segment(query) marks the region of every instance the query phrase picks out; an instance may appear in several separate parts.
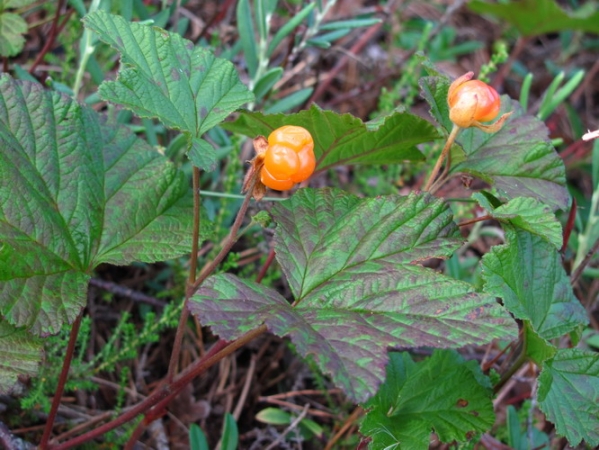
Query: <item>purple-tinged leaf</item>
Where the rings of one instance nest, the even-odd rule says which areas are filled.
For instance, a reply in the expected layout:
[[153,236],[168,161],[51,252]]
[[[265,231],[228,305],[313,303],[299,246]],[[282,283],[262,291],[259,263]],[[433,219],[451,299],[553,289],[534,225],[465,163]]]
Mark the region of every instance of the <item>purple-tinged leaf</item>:
[[234,339],[262,323],[279,336],[289,335],[301,355],[312,357],[325,373],[331,374],[335,383],[343,388],[351,398],[362,401],[372,395],[385,376],[386,350],[391,347],[457,347],[516,335],[515,323],[491,296],[479,295],[470,285],[423,267],[419,263],[427,259],[448,257],[460,244],[461,240],[449,209],[442,201],[427,194],[360,199],[342,191],[304,189],[272,210],[278,225],[275,246],[277,257],[289,281],[296,299],[294,308],[275,291],[229,275],[219,275],[209,278],[190,302],[190,309],[202,322],[226,339]]

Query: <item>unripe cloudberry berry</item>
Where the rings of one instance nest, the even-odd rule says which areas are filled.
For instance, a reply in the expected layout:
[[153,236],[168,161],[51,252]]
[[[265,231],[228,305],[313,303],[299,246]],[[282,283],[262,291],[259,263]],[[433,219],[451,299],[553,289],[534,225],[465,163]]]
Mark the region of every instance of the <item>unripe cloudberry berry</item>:
[[501,106],[500,96],[494,88],[479,80],[472,80],[473,72],[469,72],[454,81],[450,86],[447,99],[449,107],[449,112],[450,120],[456,125],[461,128],[466,128],[474,126],[487,132],[494,132],[499,130],[507,118],[512,113],[504,114],[497,123],[490,125],[482,125],[481,122],[487,122],[494,119],[498,116]]
[[261,182],[272,189],[281,191],[290,189],[297,183],[304,181],[310,177],[314,171],[316,164],[314,152],[314,142],[310,133],[304,128],[298,126],[286,125],[275,130],[268,136],[268,146],[264,155],[264,164],[261,170]]

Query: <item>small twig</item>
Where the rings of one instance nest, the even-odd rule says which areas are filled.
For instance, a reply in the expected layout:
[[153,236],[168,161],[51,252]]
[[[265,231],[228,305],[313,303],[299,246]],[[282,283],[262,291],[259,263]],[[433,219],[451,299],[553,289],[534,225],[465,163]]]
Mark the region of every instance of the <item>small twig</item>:
[[286,435],[296,428],[300,422],[304,419],[307,413],[309,408],[309,404],[305,404],[302,411],[284,431],[278,436],[276,440],[271,443],[265,450],[271,450],[283,441]]
[[163,308],[167,303],[163,301],[134,290],[120,286],[116,283],[96,278],[91,278],[89,282],[90,285],[114,294],[132,299],[133,301],[145,303],[156,307]]
[[[200,210],[201,204],[200,189],[200,169],[194,166],[192,171],[193,197],[194,206],[193,207],[193,219],[192,246],[190,258],[190,266],[188,278],[188,286],[193,285],[196,279],[197,263],[199,247],[200,223]],[[186,306],[190,297],[188,289],[185,296],[183,308],[177,328],[169,363],[166,379],[167,384],[172,382],[174,376],[177,372],[182,342],[189,316],[189,312]]]
[[584,271],[584,270],[591,260],[594,255],[599,249],[599,239],[597,239],[594,244],[592,248],[587,253],[584,258],[576,268],[572,274],[570,278],[571,284],[575,284]]
[[[190,297],[195,293],[203,282],[218,266],[226,256],[237,240],[237,234],[242,224],[251,200],[253,191],[258,178],[254,178],[249,186],[248,191],[239,211],[235,221],[231,227],[230,232],[221,249],[213,261],[203,268],[195,282],[188,288]],[[255,174],[258,175],[259,171]]]
[[69,11],[66,16],[62,24],[59,27],[58,22],[61,16],[61,10],[65,7],[66,0],[59,0],[54,18],[52,24],[51,29],[43,47],[38,54],[36,58],[32,64],[29,69],[29,73],[32,74],[43,59],[53,44],[58,34],[64,27],[68,21],[73,10]]
[[[269,396],[267,397],[259,397],[258,399],[259,401],[277,405],[291,409],[302,409],[299,405],[274,398]],[[334,417],[334,415],[325,411],[321,411],[316,409],[310,409],[307,413],[313,416],[328,418]]]
[[[339,73],[343,70],[350,60],[349,56],[346,53],[329,72],[326,78],[315,90],[306,104],[310,104],[314,102],[329,89],[329,87]],[[355,55],[361,51],[366,45],[379,31],[383,24],[382,21],[365,30],[360,38],[352,47],[349,51],[349,54]]]
[[324,396],[334,394],[338,394],[344,392],[338,388],[334,388],[326,391],[312,389],[308,389],[286,392],[278,394],[274,394],[263,398],[276,399],[280,399],[291,398],[296,396],[305,395],[315,395]]
[[14,450],[21,449],[23,450],[34,449],[34,446],[13,435],[9,429],[4,423],[0,421],[0,444],[7,450]]
[[346,420],[343,425],[340,429],[329,441],[326,446],[324,450],[331,450],[334,444],[336,444],[339,439],[344,435],[359,417],[363,411],[362,407],[358,406]]
[[[183,388],[191,381],[211,367],[217,362],[234,352],[267,331],[266,325],[262,325],[231,342],[220,341],[207,353],[205,357],[193,363],[180,373],[170,385],[161,385],[157,388],[144,400],[134,406],[117,418],[69,441],[49,447],[53,450],[66,450],[80,445],[106,433],[130,421],[150,408],[154,411],[163,411],[167,404],[180,393]],[[215,348],[220,348],[215,353],[211,352]]]
[[502,388],[511,378],[514,374],[520,370],[524,364],[528,361],[527,348],[528,347],[527,343],[526,334],[521,330],[521,338],[520,336],[521,344],[520,353],[517,358],[512,364],[509,368],[501,377],[497,384],[493,387],[493,391],[496,395]]
[[237,404],[232,415],[237,422],[239,420],[242,410],[249,392],[250,386],[253,379],[256,366],[256,358],[253,354],[249,366],[248,371],[246,375],[246,379],[243,387]]
[[51,407],[43,434],[39,446],[40,450],[44,450],[48,448],[48,442],[50,438],[55,420],[67,380],[70,367],[74,352],[78,334],[83,314],[83,309],[77,317],[74,322],[71,329],[68,343],[57,387],[53,398]]

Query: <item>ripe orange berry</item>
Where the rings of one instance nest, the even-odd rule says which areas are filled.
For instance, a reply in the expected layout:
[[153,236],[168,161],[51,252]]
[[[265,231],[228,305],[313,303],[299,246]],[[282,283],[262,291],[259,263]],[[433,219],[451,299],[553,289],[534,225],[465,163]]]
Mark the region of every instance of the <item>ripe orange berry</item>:
[[287,125],[274,130],[268,137],[268,147],[264,155],[264,164],[261,171],[261,180],[263,184],[275,190],[287,190],[292,188],[294,184],[304,181],[312,175],[316,165],[314,153],[314,140],[308,131],[302,127]]
[[452,83],[449,89],[448,96],[448,103],[450,110],[450,118],[453,123],[458,126],[464,128],[476,126],[481,122],[486,122],[495,119],[500,111],[501,103],[499,95],[495,89],[480,80],[471,80],[473,73],[469,72]]

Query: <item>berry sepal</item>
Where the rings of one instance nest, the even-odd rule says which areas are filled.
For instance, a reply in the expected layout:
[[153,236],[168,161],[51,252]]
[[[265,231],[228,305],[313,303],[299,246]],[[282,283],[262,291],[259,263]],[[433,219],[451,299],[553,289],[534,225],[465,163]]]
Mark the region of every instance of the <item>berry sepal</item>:
[[260,174],[264,165],[264,158],[268,145],[267,139],[263,136],[258,136],[253,140],[253,144],[256,155],[252,160],[248,161],[251,164],[245,176],[242,186],[242,193],[245,193],[253,187],[251,195],[258,201],[262,199],[266,192],[266,186],[262,183]]

